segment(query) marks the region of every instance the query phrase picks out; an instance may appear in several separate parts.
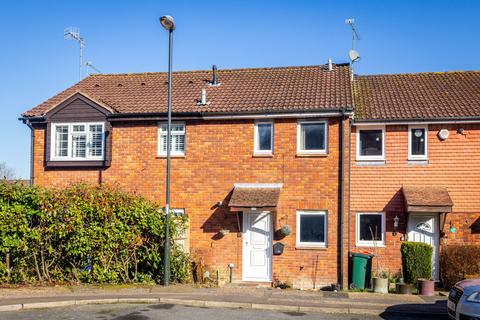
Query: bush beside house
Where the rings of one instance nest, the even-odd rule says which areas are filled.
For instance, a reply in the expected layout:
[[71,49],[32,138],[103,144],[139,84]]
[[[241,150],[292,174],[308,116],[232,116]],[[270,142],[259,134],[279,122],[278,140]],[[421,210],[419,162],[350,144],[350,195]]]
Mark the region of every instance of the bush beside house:
[[[0,183],[0,283],[78,282],[97,283],[161,282],[163,278],[163,256],[165,240],[165,216],[158,205],[141,198],[112,187],[77,184],[63,189],[53,190],[37,187],[30,187],[16,183]],[[189,256],[171,240],[171,260],[172,280],[180,282],[188,281],[191,277]],[[171,239],[176,238],[184,232],[187,222],[185,217],[175,217],[170,221]]]
[[430,280],[432,276],[432,263],[433,247],[427,244],[418,242],[403,242],[401,246],[402,262],[403,277],[405,282],[411,284],[416,284],[419,279],[425,279]]
[[442,247],[440,256],[441,278],[445,288],[449,289],[457,282],[464,279],[472,277],[480,277],[480,245],[446,245]]

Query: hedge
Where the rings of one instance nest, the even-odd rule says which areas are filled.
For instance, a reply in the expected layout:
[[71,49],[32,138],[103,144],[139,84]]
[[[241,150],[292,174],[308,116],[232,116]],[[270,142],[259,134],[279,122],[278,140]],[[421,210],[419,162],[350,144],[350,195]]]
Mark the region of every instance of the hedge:
[[[102,283],[163,282],[163,256],[165,240],[165,217],[160,206],[143,198],[126,193],[115,187],[81,184],[72,185],[64,189],[51,190],[38,187],[31,187],[16,183],[0,182],[0,283],[26,283],[65,282]],[[171,260],[172,280],[184,283],[190,279],[190,261],[188,256],[171,240]],[[173,240],[183,233],[186,227],[187,221],[185,217],[177,217],[171,220],[170,228]]]
[[471,277],[480,277],[480,245],[446,245],[441,248],[440,258],[441,278],[443,284],[446,289],[450,289],[458,281]]
[[415,284],[417,283],[418,279],[431,279],[432,275],[432,263],[433,247],[427,244],[418,242],[403,242],[401,246],[403,278],[406,283]]

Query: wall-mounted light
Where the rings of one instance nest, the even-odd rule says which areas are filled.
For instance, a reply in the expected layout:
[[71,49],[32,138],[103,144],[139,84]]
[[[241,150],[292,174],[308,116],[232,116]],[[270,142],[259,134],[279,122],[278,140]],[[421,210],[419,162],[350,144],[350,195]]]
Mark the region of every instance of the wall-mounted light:
[[399,220],[400,220],[398,216],[394,216],[396,217],[392,220],[394,221],[393,228],[393,233],[392,231],[393,236],[396,236],[397,234],[397,232],[399,224]]

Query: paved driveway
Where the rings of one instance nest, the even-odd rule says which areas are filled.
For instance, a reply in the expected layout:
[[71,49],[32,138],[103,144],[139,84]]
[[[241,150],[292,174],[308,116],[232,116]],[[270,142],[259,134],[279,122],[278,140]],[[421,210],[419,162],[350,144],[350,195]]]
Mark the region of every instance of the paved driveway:
[[297,313],[268,311],[245,309],[230,309],[208,308],[189,307],[170,304],[144,305],[119,304],[113,304],[109,305],[92,305],[76,306],[61,308],[41,309],[10,312],[4,312],[0,313],[0,319],[5,320],[23,320],[27,319],[50,320],[78,320],[82,319],[95,320],[168,320],[172,319],[181,320],[213,320],[217,319],[236,320],[243,320],[252,319],[267,320],[271,319],[282,320],[363,320],[374,320],[378,319],[399,320],[416,319],[411,317],[391,316],[363,316],[332,314],[306,313]]

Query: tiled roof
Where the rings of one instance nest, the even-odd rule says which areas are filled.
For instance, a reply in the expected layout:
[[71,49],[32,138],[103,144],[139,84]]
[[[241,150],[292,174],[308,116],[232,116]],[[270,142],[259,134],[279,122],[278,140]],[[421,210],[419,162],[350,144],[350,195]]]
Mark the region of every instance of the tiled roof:
[[277,206],[280,194],[280,188],[275,188],[271,187],[267,188],[254,188],[250,187],[246,188],[239,187],[235,187],[232,194],[229,204],[230,207],[273,207]]
[[449,72],[406,74],[378,75],[358,76],[354,83],[355,116],[357,120],[387,120],[438,119],[447,119],[475,117],[480,117],[480,71],[467,71],[463,72]]
[[453,206],[453,203],[446,188],[442,187],[438,187],[428,186],[422,187],[404,186],[402,188],[405,200],[405,203],[409,206],[421,206],[432,207],[449,206]]
[[[335,65],[331,72],[324,66],[283,67],[271,68],[218,70],[219,86],[209,86],[213,71],[173,72],[173,112],[182,113],[247,113],[337,110],[345,108],[352,108],[351,90],[349,78],[349,67],[345,65]],[[23,114],[25,116],[41,116],[61,102],[75,93],[80,92],[110,107],[118,113],[161,113],[167,111],[167,72],[157,73],[125,74],[103,74],[90,76],[55,96]],[[208,104],[203,106],[197,104],[202,89],[206,89]]]

